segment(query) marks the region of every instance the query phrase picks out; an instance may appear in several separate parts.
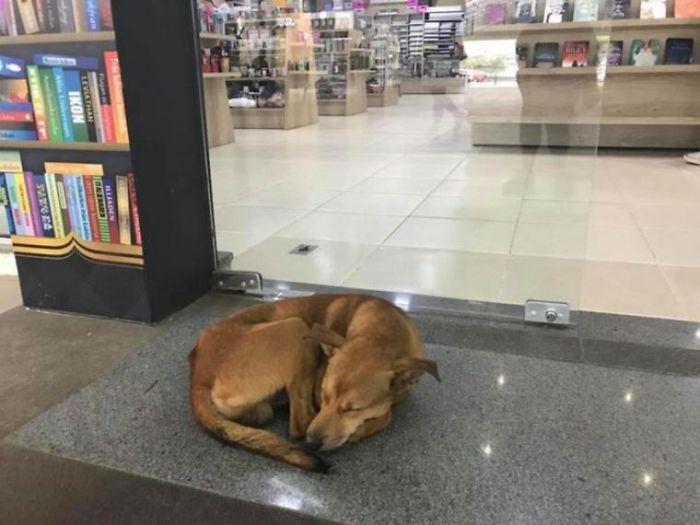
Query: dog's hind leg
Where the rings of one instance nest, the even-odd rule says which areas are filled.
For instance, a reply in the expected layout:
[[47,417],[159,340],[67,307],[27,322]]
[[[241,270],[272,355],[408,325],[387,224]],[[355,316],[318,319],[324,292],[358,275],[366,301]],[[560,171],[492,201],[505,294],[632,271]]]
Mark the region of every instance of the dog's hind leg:
[[273,416],[273,411],[272,407],[268,401],[264,401],[256,403],[245,403],[237,402],[235,398],[230,398],[212,397],[212,401],[216,407],[218,412],[227,418],[249,426],[262,426],[272,420]]

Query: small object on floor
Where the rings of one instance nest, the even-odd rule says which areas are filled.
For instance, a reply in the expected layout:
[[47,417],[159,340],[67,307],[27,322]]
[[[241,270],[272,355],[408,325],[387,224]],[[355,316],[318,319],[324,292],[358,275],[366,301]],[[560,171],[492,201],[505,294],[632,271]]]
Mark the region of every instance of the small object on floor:
[[696,151],[698,152],[687,153],[689,154],[684,155],[684,160],[688,163],[694,164],[696,165],[700,165],[700,151]]

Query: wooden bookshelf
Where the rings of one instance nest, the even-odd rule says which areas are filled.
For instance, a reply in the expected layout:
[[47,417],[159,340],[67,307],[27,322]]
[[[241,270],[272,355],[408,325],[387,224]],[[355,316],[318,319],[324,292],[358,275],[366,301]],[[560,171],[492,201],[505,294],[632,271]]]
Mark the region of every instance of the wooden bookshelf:
[[101,31],[99,32],[85,32],[63,33],[46,33],[26,35],[10,36],[4,36],[0,37],[0,46],[41,44],[62,44],[79,43],[102,42],[110,42],[115,40],[115,33],[112,31]]
[[130,152],[129,144],[98,143],[86,142],[63,142],[41,141],[15,141],[10,140],[6,141],[0,141],[0,148],[4,149],[23,150],[51,150],[107,152]]

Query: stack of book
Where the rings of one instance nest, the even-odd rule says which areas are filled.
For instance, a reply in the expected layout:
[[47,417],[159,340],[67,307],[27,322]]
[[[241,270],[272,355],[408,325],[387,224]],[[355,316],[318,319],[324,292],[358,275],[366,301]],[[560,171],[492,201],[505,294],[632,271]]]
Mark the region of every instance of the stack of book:
[[0,173],[0,204],[4,205],[11,234],[23,236],[57,238],[65,238],[72,232],[74,236],[89,241],[115,244],[142,245],[137,202],[133,174],[105,178],[102,165],[95,164],[46,163],[45,167],[46,174],[35,174],[31,172]]
[[128,133],[118,54],[114,51],[106,51],[104,55],[104,68],[97,57],[82,57],[48,54],[34,54],[32,65],[25,65],[25,61],[12,57],[0,56],[0,140],[32,140],[62,142],[128,143]]
[[12,36],[42,33],[93,32],[113,29],[111,0],[0,0],[0,36]]

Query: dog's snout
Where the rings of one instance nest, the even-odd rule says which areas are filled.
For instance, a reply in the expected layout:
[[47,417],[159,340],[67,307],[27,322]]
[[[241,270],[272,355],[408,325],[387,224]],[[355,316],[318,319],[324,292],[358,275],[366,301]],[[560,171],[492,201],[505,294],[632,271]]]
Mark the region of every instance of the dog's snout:
[[304,445],[306,449],[307,449],[311,451],[317,451],[322,447],[322,443],[320,440],[307,438]]

